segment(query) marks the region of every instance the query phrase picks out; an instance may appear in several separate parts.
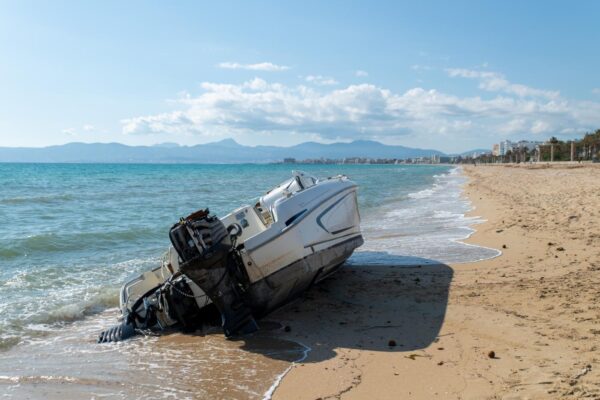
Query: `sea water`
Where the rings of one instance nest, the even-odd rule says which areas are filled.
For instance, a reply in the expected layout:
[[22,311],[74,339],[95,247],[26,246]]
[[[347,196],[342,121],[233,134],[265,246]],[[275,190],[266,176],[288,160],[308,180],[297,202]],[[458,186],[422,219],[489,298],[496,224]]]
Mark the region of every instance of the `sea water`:
[[[464,215],[472,206],[460,193],[465,180],[458,168],[447,166],[375,165],[179,165],[85,164],[0,164],[0,355],[0,384],[17,397],[32,395],[31,388],[46,385],[44,393],[49,397],[62,397],[59,387],[81,388],[83,394],[91,385],[97,389],[99,397],[184,397],[185,384],[170,375],[168,366],[173,354],[178,355],[177,370],[183,368],[211,387],[208,397],[217,393],[231,397],[261,397],[278,370],[284,370],[291,361],[306,354],[306,349],[298,344],[283,343],[270,350],[278,361],[277,367],[214,334],[206,338],[201,350],[192,339],[184,337],[173,341],[150,338],[128,344],[99,346],[94,344],[95,336],[106,325],[116,322],[119,287],[127,277],[158,265],[162,252],[168,247],[168,228],[182,216],[206,206],[220,217],[242,204],[253,204],[262,193],[289,177],[292,169],[300,169],[321,178],[345,173],[359,185],[359,202],[365,243],[350,260],[350,264],[401,264],[417,257],[433,263],[458,263],[493,257],[498,251],[462,243],[473,231],[470,226],[481,221]],[[126,384],[132,365],[156,369],[154,376],[169,377],[164,382],[157,378],[139,379],[134,387]],[[218,367],[233,360],[251,367],[239,369],[235,379],[227,379],[227,369]],[[68,354],[57,375],[56,353]],[[162,363],[151,364],[143,355],[150,350]]]

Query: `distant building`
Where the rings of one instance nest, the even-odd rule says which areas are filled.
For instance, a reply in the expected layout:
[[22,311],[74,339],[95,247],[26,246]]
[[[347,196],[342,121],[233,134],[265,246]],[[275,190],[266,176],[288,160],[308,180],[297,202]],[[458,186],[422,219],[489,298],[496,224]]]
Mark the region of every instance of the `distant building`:
[[293,164],[296,163],[296,159],[294,158],[284,158],[283,161],[283,163],[289,164]]
[[439,158],[439,162],[448,164],[449,163],[455,163],[457,158],[458,157],[452,156],[440,156]]
[[518,150],[526,149],[529,151],[536,149],[536,147],[543,144],[543,142],[539,141],[530,141],[522,140],[516,143],[513,143],[513,151]]
[[504,156],[510,151],[512,151],[512,142],[509,140],[504,140],[499,143],[499,154],[500,156]]
[[492,150],[492,155],[495,156],[500,156],[500,144],[494,144]]
[[492,153],[488,151],[484,151],[480,152],[476,151],[477,152],[473,152],[470,156],[472,158],[477,158],[484,155],[489,155]]
[[506,155],[509,151],[514,153],[523,150],[531,151],[536,149],[537,145],[538,146],[544,143],[539,141],[534,141],[522,140],[518,142],[512,142],[509,140],[505,140],[500,142],[498,146],[499,151],[498,155],[502,156]]

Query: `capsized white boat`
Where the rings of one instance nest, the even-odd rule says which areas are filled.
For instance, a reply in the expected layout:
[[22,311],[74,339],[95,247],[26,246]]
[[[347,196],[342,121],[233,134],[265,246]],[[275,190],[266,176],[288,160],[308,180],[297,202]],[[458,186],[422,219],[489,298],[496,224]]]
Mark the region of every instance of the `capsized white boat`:
[[363,242],[357,200],[357,185],[343,175],[319,180],[305,172],[293,171],[292,177],[263,195],[256,204],[241,207],[220,219],[209,213],[208,209],[198,211],[181,220],[171,228],[169,235],[172,245],[163,258],[162,264],[127,281],[121,289],[120,302],[122,323],[100,333],[99,342],[117,341],[147,331],[158,331],[170,328],[195,329],[200,326],[218,309],[225,335],[229,336],[249,333],[258,330],[256,320],[288,302],[311,286],[335,272]]

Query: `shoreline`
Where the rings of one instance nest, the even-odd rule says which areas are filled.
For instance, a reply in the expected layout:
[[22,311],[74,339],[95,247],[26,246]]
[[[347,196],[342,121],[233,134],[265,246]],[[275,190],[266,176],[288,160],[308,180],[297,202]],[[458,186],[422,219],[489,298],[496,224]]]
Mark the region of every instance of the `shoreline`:
[[[323,359],[318,354],[310,354],[306,361],[293,366],[274,392],[273,399],[386,398],[530,398],[534,399],[600,397],[600,361],[598,356],[600,332],[600,296],[597,290],[600,284],[600,256],[596,253],[600,240],[600,198],[600,170],[587,166],[486,166],[464,167],[464,172],[469,178],[463,192],[474,206],[467,216],[478,215],[485,219],[464,243],[500,249],[502,256],[480,261],[446,266],[447,286],[440,284],[440,271],[425,272],[427,268],[396,268],[374,280],[378,285],[370,308],[354,310],[345,316],[353,319],[348,328],[356,327],[362,318],[383,320],[365,335],[362,331],[345,333],[349,338],[342,343],[335,343],[331,357]],[[388,339],[402,345],[408,334],[405,324],[396,324],[394,318],[406,318],[413,323],[409,329],[419,331],[415,324],[433,323],[438,325],[429,341],[413,342],[413,347],[387,346]],[[391,316],[375,312],[383,295],[383,300],[404,311]],[[400,280],[399,290],[390,290],[384,280],[389,278]],[[371,348],[362,348],[352,343],[362,341],[380,342]],[[332,324],[323,325],[320,334],[325,342]],[[368,277],[361,288],[368,292]],[[337,312],[336,320],[346,314]],[[438,316],[431,312],[437,307]]]

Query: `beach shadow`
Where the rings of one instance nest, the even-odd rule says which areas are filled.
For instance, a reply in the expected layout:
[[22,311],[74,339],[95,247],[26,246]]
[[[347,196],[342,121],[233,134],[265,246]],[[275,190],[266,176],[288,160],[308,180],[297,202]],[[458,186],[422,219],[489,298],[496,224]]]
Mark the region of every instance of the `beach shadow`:
[[[254,342],[266,336],[298,343],[297,350],[311,348],[305,362],[317,362],[335,357],[337,349],[344,348],[386,352],[403,352],[423,349],[437,341],[447,308],[449,288],[454,272],[448,265],[429,259],[391,255],[384,252],[359,252],[334,275],[314,286],[301,297],[264,318],[262,323],[269,327],[252,336],[237,339],[244,342],[242,349],[252,352],[257,350]],[[267,357],[282,359],[282,353],[262,353]],[[365,265],[364,260],[374,260],[381,265]]]

